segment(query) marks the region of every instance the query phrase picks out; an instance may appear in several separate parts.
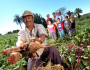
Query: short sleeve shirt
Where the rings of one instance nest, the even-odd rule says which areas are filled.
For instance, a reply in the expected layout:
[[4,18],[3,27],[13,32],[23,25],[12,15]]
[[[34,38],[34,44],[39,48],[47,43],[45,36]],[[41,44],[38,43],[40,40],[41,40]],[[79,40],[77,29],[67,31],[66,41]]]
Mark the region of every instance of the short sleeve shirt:
[[[29,42],[31,38],[36,37],[38,37],[39,38],[41,34],[45,34],[47,37],[47,34],[43,25],[41,24],[34,24],[34,26],[31,32],[26,26],[24,30],[23,28],[20,32],[19,30],[18,36],[18,40],[22,39],[23,40],[26,42]],[[44,49],[42,48],[41,48],[36,51],[39,56],[39,58],[42,54]],[[46,38],[45,39],[45,40],[42,44],[43,46],[47,45]]]
[[52,18],[53,22],[56,22],[57,21],[57,17],[53,18],[55,17]]
[[68,17],[72,24],[73,23],[75,22],[74,16],[72,15],[69,16],[71,17]]
[[57,19],[60,18],[60,22],[64,21],[63,20],[62,16],[58,16]]
[[70,21],[65,21],[64,24],[65,27],[68,28],[70,27],[71,23]]
[[53,22],[52,18],[48,18],[46,21],[46,22],[48,26],[48,20],[52,20],[50,21]]
[[54,30],[55,28],[53,24],[52,25],[48,25],[47,27],[49,31],[49,33],[54,33],[56,31]]
[[[26,26],[24,30],[23,28],[20,32],[19,30],[18,36],[18,40],[22,39],[23,40],[26,42],[29,42],[31,38],[36,37],[38,37],[39,38],[41,34],[45,34],[47,37],[47,34],[43,25],[41,24],[34,24],[34,26],[31,32],[30,31]],[[45,44],[46,42],[45,41],[41,44],[47,45]]]

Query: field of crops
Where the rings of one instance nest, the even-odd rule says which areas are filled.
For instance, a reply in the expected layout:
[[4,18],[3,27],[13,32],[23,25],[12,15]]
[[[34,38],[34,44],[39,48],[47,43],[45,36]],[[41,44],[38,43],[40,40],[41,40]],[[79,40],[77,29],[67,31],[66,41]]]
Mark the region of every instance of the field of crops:
[[[57,48],[60,53],[62,61],[62,65],[64,66],[65,70],[90,70],[90,19],[86,19],[81,21],[80,20],[76,21],[76,31],[74,32],[74,36],[72,38],[67,35],[64,35],[64,40],[63,40],[60,38],[59,37],[57,41],[50,39],[49,39],[46,41],[50,44],[54,44],[52,43],[57,44],[53,46],[56,46],[54,47],[58,47]],[[24,70],[26,68],[27,62],[26,63],[27,57],[24,57],[18,61],[18,62],[13,65],[9,63],[5,62],[7,61],[7,57],[9,56],[2,56],[0,52],[0,70],[22,70],[22,69]],[[0,51],[9,47],[14,46],[15,46],[17,39],[17,35],[18,37],[17,33],[15,34],[1,35],[0,38]],[[59,43],[61,44],[56,45],[58,44],[55,43]]]

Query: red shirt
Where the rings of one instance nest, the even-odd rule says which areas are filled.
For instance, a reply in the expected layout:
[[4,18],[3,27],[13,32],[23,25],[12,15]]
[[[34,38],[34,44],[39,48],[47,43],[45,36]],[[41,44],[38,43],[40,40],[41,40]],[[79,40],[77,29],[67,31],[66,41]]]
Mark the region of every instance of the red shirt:
[[61,23],[57,23],[57,29],[60,30],[58,29],[63,29],[64,27],[63,22],[59,22]]
[[53,23],[52,18],[48,18],[46,21],[46,22],[48,26],[48,20],[51,20],[51,23]]

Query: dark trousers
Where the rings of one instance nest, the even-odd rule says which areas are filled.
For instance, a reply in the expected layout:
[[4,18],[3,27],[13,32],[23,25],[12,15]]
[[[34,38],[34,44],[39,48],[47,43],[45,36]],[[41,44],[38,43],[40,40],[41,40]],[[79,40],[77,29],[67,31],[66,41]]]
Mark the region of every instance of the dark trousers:
[[[53,46],[45,49],[43,53],[41,56],[38,60],[34,59],[30,62],[30,61],[28,61],[28,65],[33,65],[36,60],[36,68],[39,67],[39,65],[41,64],[42,61],[45,61],[47,57],[47,60],[49,61],[50,59],[53,64],[61,64],[61,58],[59,52],[57,50],[56,47]],[[28,68],[28,70],[32,70],[30,68]],[[33,62],[33,63],[32,62]],[[28,66],[29,67],[29,66]]]
[[36,63],[36,67],[38,67],[40,64],[40,59],[42,61],[46,60],[47,57],[48,62],[50,59],[52,63],[55,64],[61,64],[61,58],[59,53],[56,48],[57,47],[51,46],[53,47],[46,48],[40,58]]

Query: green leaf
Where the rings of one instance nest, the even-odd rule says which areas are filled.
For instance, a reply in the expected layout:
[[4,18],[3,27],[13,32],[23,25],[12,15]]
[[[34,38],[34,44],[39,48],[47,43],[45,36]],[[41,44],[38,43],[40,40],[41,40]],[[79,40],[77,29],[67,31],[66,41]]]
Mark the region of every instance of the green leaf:
[[85,67],[89,70],[90,70],[90,66]]
[[90,46],[87,46],[88,50],[90,50]]

